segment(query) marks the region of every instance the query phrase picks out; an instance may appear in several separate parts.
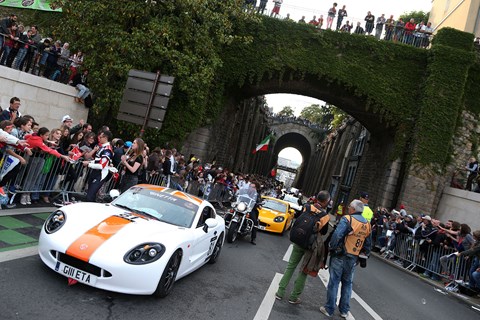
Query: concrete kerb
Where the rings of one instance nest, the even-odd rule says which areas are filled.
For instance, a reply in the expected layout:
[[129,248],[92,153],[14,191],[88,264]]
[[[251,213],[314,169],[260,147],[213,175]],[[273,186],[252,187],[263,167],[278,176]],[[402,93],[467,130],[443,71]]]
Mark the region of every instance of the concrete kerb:
[[462,302],[470,304],[473,307],[477,308],[477,310],[480,310],[480,297],[479,295],[472,297],[467,296],[462,294],[449,291],[445,290],[445,286],[436,281],[422,277],[419,273],[412,271],[407,270],[401,266],[388,259],[383,258],[382,256],[375,252],[371,252],[371,256],[372,256],[390,265],[411,275],[416,277],[421,280],[428,283],[434,287],[449,295],[454,297],[458,300]]
[[0,210],[0,217],[5,216],[10,216],[28,214],[30,214],[51,212],[56,208],[54,206],[47,206],[43,207],[26,207],[11,209],[4,209]]

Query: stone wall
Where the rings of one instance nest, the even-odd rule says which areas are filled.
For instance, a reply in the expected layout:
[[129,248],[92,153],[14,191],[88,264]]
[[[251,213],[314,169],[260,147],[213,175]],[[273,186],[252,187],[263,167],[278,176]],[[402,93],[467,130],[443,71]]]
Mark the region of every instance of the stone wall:
[[227,105],[222,113],[212,126],[197,129],[192,132],[186,140],[182,149],[182,153],[187,154],[193,153],[196,157],[201,159],[206,162],[212,162],[214,159],[217,164],[238,172],[266,174],[269,169],[271,158],[271,151],[252,154],[252,151],[258,143],[264,139],[268,134],[269,130],[266,117],[263,98],[259,97],[258,98],[246,99],[239,103],[233,102]]
[[61,125],[61,120],[64,115],[70,115],[76,124],[81,119],[87,120],[89,110],[82,105],[73,101],[77,91],[74,87],[16,70],[4,66],[0,66],[0,104],[3,109],[8,109],[10,100],[13,96],[20,98],[21,102],[20,110],[21,114],[27,114],[32,115],[39,124],[50,129],[57,128]]
[[435,217],[441,221],[454,220],[459,222],[468,224],[471,227],[472,231],[480,229],[480,217],[479,213],[480,201],[480,194],[463,190],[447,187],[443,191]]
[[[451,197],[443,195],[453,182],[458,183],[464,187],[466,181],[467,173],[464,169],[470,157],[474,156],[478,159],[480,149],[480,132],[479,117],[470,112],[464,110],[452,141],[452,153],[450,161],[445,170],[433,166],[412,165],[406,175],[406,180],[403,187],[401,197],[402,202],[409,208],[412,213],[426,213],[436,217],[440,213],[444,214],[451,211],[447,205],[448,201]],[[456,206],[457,210],[468,212],[469,207],[468,201],[463,205]],[[470,219],[480,219],[477,213],[475,216],[470,216]],[[460,204],[461,200],[456,199],[455,203]],[[460,199],[469,197],[461,196]],[[468,193],[474,193],[472,192],[462,191]]]

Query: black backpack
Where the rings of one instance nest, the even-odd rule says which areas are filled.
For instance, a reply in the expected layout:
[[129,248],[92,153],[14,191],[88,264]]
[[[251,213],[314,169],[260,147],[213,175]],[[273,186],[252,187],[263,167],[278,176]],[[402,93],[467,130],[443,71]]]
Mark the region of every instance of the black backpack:
[[315,225],[321,218],[327,214],[326,212],[322,210],[321,213],[316,214],[312,214],[310,208],[309,208],[301,214],[296,220],[291,229],[290,234],[290,241],[296,244],[304,249],[310,249],[315,240],[317,235],[315,231]]

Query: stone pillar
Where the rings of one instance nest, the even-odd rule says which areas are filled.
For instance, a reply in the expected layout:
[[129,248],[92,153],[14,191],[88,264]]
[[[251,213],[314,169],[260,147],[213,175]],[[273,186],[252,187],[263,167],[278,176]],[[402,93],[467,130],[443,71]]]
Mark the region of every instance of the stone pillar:
[[421,212],[431,214],[435,212],[444,186],[448,178],[445,174],[446,165],[451,161],[452,140],[455,134],[458,118],[462,112],[465,87],[468,76],[469,69],[476,59],[476,55],[473,51],[473,35],[449,28],[442,28],[436,35],[431,49],[429,53],[428,74],[424,82],[423,96],[419,105],[419,112],[415,124],[412,145],[411,164],[406,173],[400,198],[407,208],[416,213]]

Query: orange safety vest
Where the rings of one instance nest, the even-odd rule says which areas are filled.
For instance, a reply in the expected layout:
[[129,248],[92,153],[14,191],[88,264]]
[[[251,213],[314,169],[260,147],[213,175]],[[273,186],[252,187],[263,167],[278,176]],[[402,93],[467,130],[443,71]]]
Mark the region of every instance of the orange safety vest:
[[364,223],[359,221],[355,219],[350,216],[346,216],[347,220],[349,220],[350,225],[352,230],[345,238],[345,250],[347,254],[358,256],[363,246],[365,239],[369,236],[371,231],[371,227],[370,223],[366,222]]
[[[324,228],[323,227],[329,223],[330,219],[329,215],[327,214],[320,218],[320,220],[319,221],[321,225],[320,229]],[[321,213],[322,211],[314,206],[315,205],[311,205],[311,211],[315,213],[316,214]]]

